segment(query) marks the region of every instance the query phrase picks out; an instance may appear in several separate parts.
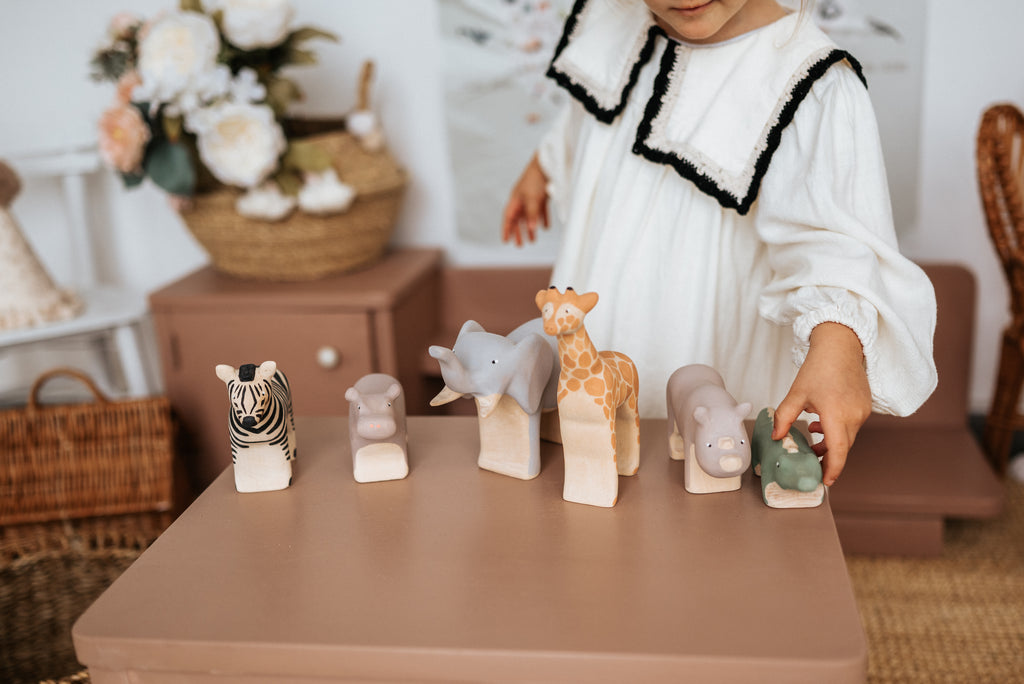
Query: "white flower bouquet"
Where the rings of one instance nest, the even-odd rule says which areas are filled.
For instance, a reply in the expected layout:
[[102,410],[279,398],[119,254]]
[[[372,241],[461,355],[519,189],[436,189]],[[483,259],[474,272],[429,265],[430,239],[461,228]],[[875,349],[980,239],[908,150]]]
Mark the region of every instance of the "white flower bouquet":
[[316,63],[316,56],[304,46],[311,39],[338,40],[332,33],[312,27],[291,28],[294,11],[288,0],[205,0],[182,0],[179,8],[147,21],[123,12],[110,22],[108,42],[95,53],[92,62],[93,78],[117,83],[116,102],[102,114],[99,124],[99,148],[106,163],[118,172],[129,188],[148,179],[168,192],[176,209],[187,210],[196,194],[220,184],[242,189],[235,202],[235,210],[247,218],[282,221],[297,208],[316,215],[345,211],[357,193],[337,178],[329,153],[313,142],[288,137],[284,126],[286,109],[303,95],[297,85],[280,73],[284,66]]

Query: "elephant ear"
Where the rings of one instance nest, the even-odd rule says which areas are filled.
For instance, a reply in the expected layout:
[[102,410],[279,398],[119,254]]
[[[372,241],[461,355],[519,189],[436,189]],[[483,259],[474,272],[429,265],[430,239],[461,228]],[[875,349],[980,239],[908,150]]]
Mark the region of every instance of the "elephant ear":
[[509,380],[505,394],[512,397],[526,413],[531,414],[538,412],[543,395],[551,373],[552,365],[555,361],[553,352],[547,340],[539,335],[531,334],[517,343],[511,360],[515,369]]
[[486,332],[482,325],[473,320],[466,320],[462,326],[457,336],[457,342],[465,335],[469,333],[479,333]]

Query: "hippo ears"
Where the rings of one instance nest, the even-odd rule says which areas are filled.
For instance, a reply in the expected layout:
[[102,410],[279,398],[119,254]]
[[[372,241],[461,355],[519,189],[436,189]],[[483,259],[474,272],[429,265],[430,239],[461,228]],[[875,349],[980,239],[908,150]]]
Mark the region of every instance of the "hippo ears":
[[348,388],[345,393],[345,399],[350,402],[359,401],[360,397],[359,393],[354,386]]
[[393,383],[385,390],[385,395],[389,400],[393,400],[397,398],[401,393],[401,386],[397,383]]
[[215,368],[215,372],[218,378],[227,384],[228,383],[236,379],[237,375],[235,369],[231,366],[227,364],[218,364]]

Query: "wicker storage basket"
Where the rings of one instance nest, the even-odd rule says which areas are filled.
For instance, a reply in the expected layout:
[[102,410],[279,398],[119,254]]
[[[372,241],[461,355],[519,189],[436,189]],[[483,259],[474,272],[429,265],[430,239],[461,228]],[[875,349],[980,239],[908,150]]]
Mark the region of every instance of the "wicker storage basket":
[[[339,179],[356,190],[356,199],[346,212],[323,216],[307,214],[297,208],[286,220],[271,222],[247,219],[236,212],[235,205],[241,190],[222,186],[215,190],[197,194],[192,207],[181,215],[191,233],[210,255],[214,267],[224,273],[243,278],[280,281],[310,280],[367,266],[381,258],[386,250],[396,222],[406,182],[406,174],[385,148],[374,151],[366,150],[354,136],[345,131],[343,120],[291,120],[283,122],[287,137],[313,142],[329,154]],[[372,62],[366,62],[360,78],[358,109],[369,109],[369,89],[373,68]]]
[[34,683],[47,678],[60,678],[59,682],[88,682],[88,675],[78,673],[83,669],[76,657],[71,636],[72,625],[100,594],[151,544],[170,522],[170,513],[139,513],[103,518],[90,518],[71,521],[26,524],[0,527],[0,681],[11,684]]
[[[172,502],[173,427],[168,399],[161,397],[120,401],[113,401],[104,396],[88,376],[74,369],[58,368],[41,375],[32,386],[27,407],[0,411],[0,525],[137,512],[170,510]],[[76,379],[90,389],[95,401],[81,404],[42,405],[38,401],[39,392],[47,381],[62,376]]]

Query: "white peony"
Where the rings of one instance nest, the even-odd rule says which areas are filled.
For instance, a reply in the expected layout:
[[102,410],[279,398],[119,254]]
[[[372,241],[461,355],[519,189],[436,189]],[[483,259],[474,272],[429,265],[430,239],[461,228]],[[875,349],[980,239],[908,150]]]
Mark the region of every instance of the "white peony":
[[294,10],[289,0],[220,0],[213,7],[222,11],[221,27],[227,40],[235,46],[245,50],[273,47],[280,44],[289,34]]
[[328,214],[344,212],[350,207],[356,196],[356,192],[353,187],[340,181],[333,168],[320,173],[312,173],[307,175],[304,185],[298,194],[298,204],[303,211],[313,214]]
[[270,106],[225,101],[197,111],[186,119],[187,126],[197,135],[197,147],[201,160],[214,176],[223,183],[248,188],[259,184],[277,168],[279,158],[286,148],[286,140]]
[[285,218],[296,208],[296,199],[283,194],[276,183],[269,181],[259,186],[252,188],[236,201],[236,209],[240,215],[252,219],[268,221],[277,221]]
[[179,11],[165,14],[144,31],[139,46],[138,73],[142,83],[133,91],[133,100],[150,103],[154,107],[161,103],[170,103],[180,110],[190,111],[201,101],[215,98],[225,93],[230,81],[230,71],[216,61],[220,48],[219,34],[212,20],[204,14],[188,11]]

